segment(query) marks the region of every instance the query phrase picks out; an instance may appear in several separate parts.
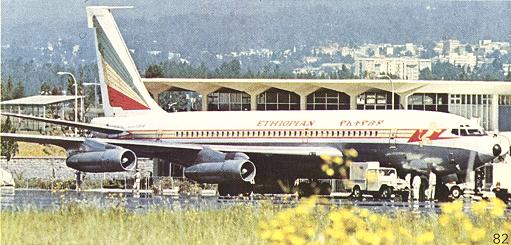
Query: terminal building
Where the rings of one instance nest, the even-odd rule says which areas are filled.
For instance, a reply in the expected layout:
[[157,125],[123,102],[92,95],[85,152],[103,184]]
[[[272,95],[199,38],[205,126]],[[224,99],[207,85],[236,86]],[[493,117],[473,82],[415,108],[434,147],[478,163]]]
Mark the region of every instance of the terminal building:
[[485,81],[452,81],[434,80],[430,81],[416,80],[377,80],[361,79],[347,80],[303,79],[194,79],[172,78],[150,78],[142,80],[154,98],[158,101],[158,97],[167,91],[188,91],[196,93],[201,100],[199,110],[221,111],[238,110],[383,110],[396,109],[436,111],[453,113],[476,121],[485,129],[491,131],[511,131],[511,82]]

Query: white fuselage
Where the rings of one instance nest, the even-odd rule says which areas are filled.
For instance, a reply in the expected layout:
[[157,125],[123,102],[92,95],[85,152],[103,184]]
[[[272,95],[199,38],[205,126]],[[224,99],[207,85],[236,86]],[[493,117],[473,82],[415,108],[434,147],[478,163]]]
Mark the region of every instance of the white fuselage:
[[[221,144],[225,145],[234,144],[259,144],[263,145],[302,144],[368,143],[387,144],[410,144],[424,146],[433,146],[465,149],[483,154],[492,155],[491,148],[495,143],[493,137],[487,136],[480,126],[469,120],[452,114],[436,112],[399,110],[393,111],[377,111],[346,110],[344,111],[245,111],[209,112],[147,113],[124,117],[106,117],[93,119],[93,123],[107,126],[123,128],[130,133],[119,137],[128,139],[155,140],[167,142],[214,144]],[[472,132],[479,131],[473,134],[459,132],[471,129]],[[456,135],[453,129],[458,130]]]

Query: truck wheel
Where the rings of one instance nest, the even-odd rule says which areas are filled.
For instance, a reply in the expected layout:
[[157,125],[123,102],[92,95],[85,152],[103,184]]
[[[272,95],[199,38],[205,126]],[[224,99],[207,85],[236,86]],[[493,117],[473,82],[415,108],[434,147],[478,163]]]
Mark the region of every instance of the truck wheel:
[[383,186],[380,188],[379,195],[382,200],[390,200],[391,198],[392,193],[392,189],[391,187]]
[[362,196],[361,190],[359,186],[357,185],[353,187],[351,195],[351,198],[356,200],[360,200]]
[[322,195],[330,195],[332,190],[332,188],[330,184],[325,182],[321,183],[319,187],[320,189],[320,190],[319,194]]
[[299,183],[297,187],[298,187],[298,196],[301,197],[308,197],[312,195],[313,195],[313,191],[311,186],[310,184],[305,182],[300,182],[302,183]]
[[463,191],[459,188],[461,187],[455,186],[453,186],[450,191],[451,196],[455,199],[456,199],[460,198],[463,194]]

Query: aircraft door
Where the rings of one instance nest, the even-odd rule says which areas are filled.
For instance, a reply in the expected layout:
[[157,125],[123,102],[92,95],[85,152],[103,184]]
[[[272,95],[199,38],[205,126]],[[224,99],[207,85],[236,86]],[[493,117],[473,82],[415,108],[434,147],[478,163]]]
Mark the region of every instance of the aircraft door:
[[389,139],[389,147],[390,149],[394,149],[398,148],[396,146],[397,130],[398,129],[392,129],[390,130]]

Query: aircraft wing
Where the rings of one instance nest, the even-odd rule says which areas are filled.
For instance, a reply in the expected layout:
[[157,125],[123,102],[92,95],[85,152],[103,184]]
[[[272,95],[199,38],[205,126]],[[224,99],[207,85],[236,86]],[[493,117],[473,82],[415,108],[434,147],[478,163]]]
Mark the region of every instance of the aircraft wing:
[[76,122],[58,119],[53,119],[34,116],[28,115],[18,114],[14,113],[2,112],[1,115],[8,116],[38,121],[57,124],[60,125],[69,126],[74,127],[81,128],[97,132],[109,134],[117,134],[125,132],[125,130],[118,128],[106,126],[96,125],[88,123]]
[[[190,164],[195,160],[197,153],[207,147],[217,151],[226,153],[235,152],[239,152],[244,153],[251,157],[261,158],[278,156],[283,157],[315,158],[323,155],[336,156],[342,156],[342,152],[336,148],[330,147],[291,146],[256,146],[238,145],[234,146],[230,145],[207,145],[193,144],[171,143],[143,140],[127,140],[100,138],[90,138],[99,142],[115,145],[134,151],[139,157],[158,158],[167,159],[179,163],[185,163]],[[83,142],[85,142],[86,138],[80,137],[71,137],[21,134],[7,133],[0,133],[1,139],[11,139],[17,141],[57,145],[69,150],[78,149]]]

